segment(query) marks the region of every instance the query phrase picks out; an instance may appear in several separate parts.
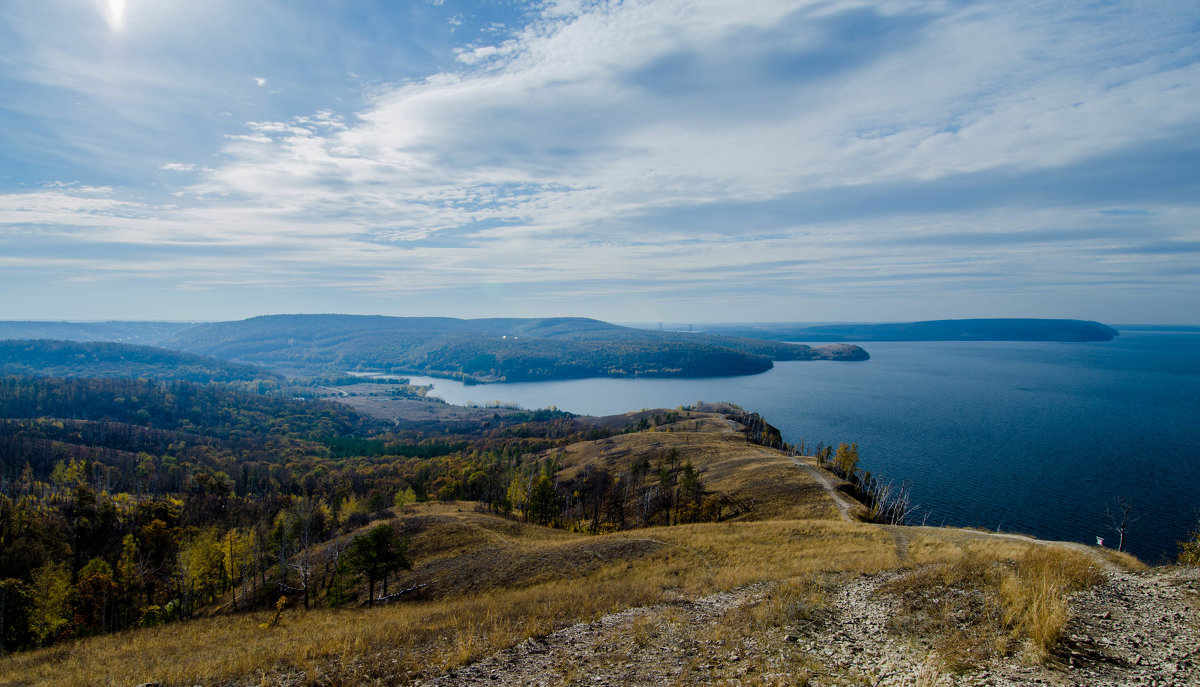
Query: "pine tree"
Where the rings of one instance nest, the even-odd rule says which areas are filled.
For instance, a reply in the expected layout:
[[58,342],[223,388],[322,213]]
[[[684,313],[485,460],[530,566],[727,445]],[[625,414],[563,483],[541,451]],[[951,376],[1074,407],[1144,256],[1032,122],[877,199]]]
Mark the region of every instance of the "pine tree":
[[382,524],[372,528],[367,534],[354,537],[345,555],[346,563],[350,569],[367,577],[368,581],[368,603],[373,604],[375,599],[374,592],[376,582],[382,580],[383,584],[382,596],[387,597],[387,581],[389,575],[399,569],[407,569],[411,567],[411,561],[407,554],[407,546],[397,538],[394,528],[390,525]]

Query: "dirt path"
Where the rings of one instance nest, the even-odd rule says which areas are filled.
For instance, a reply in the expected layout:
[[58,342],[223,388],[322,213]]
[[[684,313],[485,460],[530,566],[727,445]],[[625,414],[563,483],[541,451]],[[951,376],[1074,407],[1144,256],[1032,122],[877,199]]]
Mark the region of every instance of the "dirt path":
[[[1120,572],[1121,568],[1100,554],[1093,548],[1084,544],[1071,542],[1041,540],[1027,535],[971,530],[936,528],[939,533],[953,533],[954,537],[962,539],[977,538],[998,538],[1038,545],[1070,549],[1092,557],[1109,573]],[[849,514],[851,510],[861,505],[836,488],[833,476],[819,467],[809,462],[803,457],[792,457],[793,463],[807,473],[827,492],[837,508],[843,520],[850,522],[858,522]],[[909,533],[914,528],[909,526],[878,525],[894,539],[899,560],[908,561]]]
[[[933,528],[942,536],[961,541],[984,538],[1009,540],[1036,545],[1072,550],[1088,556],[1097,561],[1108,574],[1123,573],[1124,569],[1103,556],[1097,549],[1081,543],[1038,539],[1027,535],[948,528]],[[913,528],[895,527],[895,529],[915,529]]]
[[830,496],[844,521],[851,522],[858,521],[850,515],[850,511],[858,504],[849,497],[836,489],[832,477],[822,469],[809,463],[802,457],[792,457],[793,463],[811,476]]

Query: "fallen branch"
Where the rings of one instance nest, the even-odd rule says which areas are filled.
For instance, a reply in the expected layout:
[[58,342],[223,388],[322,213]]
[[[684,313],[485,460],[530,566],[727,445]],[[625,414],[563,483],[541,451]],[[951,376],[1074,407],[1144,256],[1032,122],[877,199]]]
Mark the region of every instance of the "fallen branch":
[[[399,591],[393,594],[375,599],[374,603],[378,604],[382,603],[385,604],[390,602],[396,600],[403,595],[423,588],[431,584],[435,584],[437,580],[423,583]],[[366,605],[366,601],[364,603],[359,605]]]

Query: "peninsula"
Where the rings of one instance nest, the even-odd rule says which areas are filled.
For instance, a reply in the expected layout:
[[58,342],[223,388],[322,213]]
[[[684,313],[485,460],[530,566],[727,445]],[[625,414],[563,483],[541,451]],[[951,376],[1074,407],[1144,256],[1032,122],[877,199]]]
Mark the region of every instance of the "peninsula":
[[803,324],[712,325],[703,327],[703,331],[723,335],[781,341],[832,342],[909,341],[1060,341],[1065,342],[1108,341],[1119,335],[1118,330],[1098,322],[1068,319],[1007,318],[959,319],[924,321],[901,323],[851,323],[808,326]]

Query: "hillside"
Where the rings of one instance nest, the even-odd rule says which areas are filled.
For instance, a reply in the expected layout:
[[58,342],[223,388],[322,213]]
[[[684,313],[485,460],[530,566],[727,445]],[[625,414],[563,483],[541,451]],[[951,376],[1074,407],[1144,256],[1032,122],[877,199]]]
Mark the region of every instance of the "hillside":
[[[860,521],[866,508],[847,502],[843,483],[810,459],[769,447],[775,436],[750,413],[721,404],[568,420],[592,433],[566,433],[567,424],[513,425],[504,431],[510,439],[542,437],[521,451],[502,450],[500,460],[514,475],[545,476],[557,494],[548,512],[515,496],[508,514],[473,501],[440,500],[394,506],[340,529],[308,553],[297,549],[289,569],[300,570],[307,559],[323,582],[314,586],[312,607],[306,611],[294,579],[281,615],[269,608],[281,592],[274,589],[247,613],[252,583],[235,586],[195,619],[81,641],[0,659],[0,682],[27,685],[124,685],[533,684],[733,684],[1016,685],[1036,682],[1088,684],[1190,684],[1196,677],[1198,575],[1191,569],[1147,570],[1133,559],[1095,548],[971,530],[889,526]],[[411,566],[390,579],[391,604],[365,609],[366,582],[330,575],[327,561],[381,524],[407,543]],[[693,501],[684,486],[687,466],[698,478]],[[358,601],[332,609],[323,606],[334,597]],[[476,479],[466,466],[461,473],[463,490]],[[669,491],[676,500],[665,508],[657,500]],[[723,505],[721,513],[705,512],[704,502]]]
[[54,339],[58,340],[120,342],[153,345],[186,329],[192,327],[194,323],[180,322],[130,321],[80,322],[53,321],[0,321],[0,339]]
[[278,380],[277,374],[257,366],[233,363],[195,354],[133,344],[101,342],[82,342],[40,339],[36,340],[0,340],[0,375],[33,375],[67,377],[118,377],[189,381],[202,383],[217,382],[249,382],[259,380]]
[[756,374],[772,368],[772,360],[865,360],[868,356],[860,347],[845,345],[818,347],[741,338],[639,330],[581,318],[459,320],[452,318],[411,318],[339,315],[277,315],[195,326],[164,342],[167,347],[304,374],[360,370],[456,377],[479,382],[544,380],[595,377],[693,377]]
[[861,342],[880,341],[1107,341],[1120,334],[1117,330],[1097,322],[1065,319],[1000,318],[923,321],[906,323],[842,324],[810,326],[775,324],[750,326],[734,325],[714,325],[704,327],[704,331],[732,336],[782,341],[857,341]]

